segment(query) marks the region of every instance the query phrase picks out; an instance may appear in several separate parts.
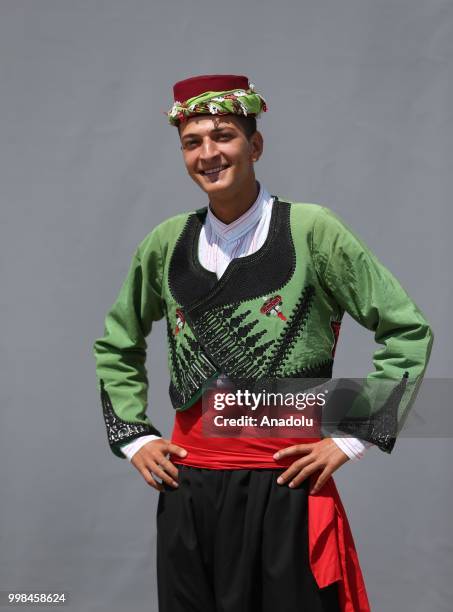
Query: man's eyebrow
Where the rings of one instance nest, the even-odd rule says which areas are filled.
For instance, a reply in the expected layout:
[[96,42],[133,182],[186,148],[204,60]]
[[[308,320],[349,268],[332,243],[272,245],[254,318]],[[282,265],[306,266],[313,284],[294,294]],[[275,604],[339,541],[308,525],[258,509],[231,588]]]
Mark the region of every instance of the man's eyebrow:
[[[225,130],[231,129],[231,126],[225,126],[221,127],[216,127],[211,130],[210,129],[210,133],[217,133],[222,132]],[[181,138],[184,140],[187,138],[199,137],[200,135],[196,133],[183,134],[185,135]]]

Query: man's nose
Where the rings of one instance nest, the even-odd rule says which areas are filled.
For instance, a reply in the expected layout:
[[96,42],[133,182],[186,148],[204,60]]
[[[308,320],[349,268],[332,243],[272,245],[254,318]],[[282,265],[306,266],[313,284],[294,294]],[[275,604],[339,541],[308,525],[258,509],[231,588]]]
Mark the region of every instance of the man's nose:
[[218,154],[216,143],[209,138],[203,140],[201,147],[200,154],[200,159],[210,159],[214,157]]

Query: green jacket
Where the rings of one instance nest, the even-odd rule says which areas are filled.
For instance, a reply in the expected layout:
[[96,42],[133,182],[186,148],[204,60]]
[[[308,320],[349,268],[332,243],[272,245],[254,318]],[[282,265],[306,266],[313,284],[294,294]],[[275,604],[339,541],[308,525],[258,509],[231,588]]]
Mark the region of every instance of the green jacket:
[[[275,199],[267,239],[256,253],[232,261],[221,278],[203,268],[198,259],[198,239],[207,208],[171,217],[150,232],[135,251],[129,271],[115,303],[106,316],[104,336],[95,341],[94,348],[104,416],[110,445],[113,452],[122,458],[121,445],[149,432],[160,436],[147,415],[146,339],[154,322],[166,317],[171,401],[176,410],[187,410],[200,398],[204,384],[222,373],[232,378],[262,381],[289,378],[330,378],[341,320],[345,311],[363,326],[374,332],[376,342],[382,346],[373,355],[375,370],[368,375],[368,382],[391,380],[397,385],[396,420],[401,422],[413,400],[429,358],[434,335],[423,315],[391,273],[383,266],[360,239],[331,211],[319,205],[287,202]],[[395,441],[377,431],[376,420],[372,428],[343,429],[370,440],[389,453]]]

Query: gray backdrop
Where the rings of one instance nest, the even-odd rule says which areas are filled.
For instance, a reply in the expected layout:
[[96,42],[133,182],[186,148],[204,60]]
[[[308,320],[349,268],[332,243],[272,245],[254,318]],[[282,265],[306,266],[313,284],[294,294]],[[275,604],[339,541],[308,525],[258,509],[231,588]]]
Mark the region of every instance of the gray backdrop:
[[[401,281],[432,323],[436,338],[428,375],[450,377],[452,360],[451,280],[452,108],[453,3],[445,0],[241,1],[214,4],[205,0],[177,2],[98,0],[0,0],[0,154],[2,313],[0,479],[1,503],[0,590],[67,591],[72,598],[70,611],[157,611],[154,551],[156,494],[128,462],[114,457],[108,449],[96,384],[92,344],[103,332],[103,320],[121,285],[135,247],[156,224],[172,214],[207,204],[205,196],[185,173],[176,130],[165,123],[174,81],[199,73],[231,72],[248,74],[268,101],[269,110],[260,121],[266,151],[257,166],[257,176],[272,194],[331,207],[353,227]],[[437,612],[452,610],[452,530],[447,516],[451,513],[453,453],[450,439],[400,441],[390,457],[374,448],[361,462],[348,462],[335,476],[348,514],[374,609],[379,612]],[[169,436],[173,417],[168,398],[164,324],[158,323],[150,338],[150,413],[157,426]],[[364,376],[371,368],[373,336],[346,317],[337,354],[335,376]]]

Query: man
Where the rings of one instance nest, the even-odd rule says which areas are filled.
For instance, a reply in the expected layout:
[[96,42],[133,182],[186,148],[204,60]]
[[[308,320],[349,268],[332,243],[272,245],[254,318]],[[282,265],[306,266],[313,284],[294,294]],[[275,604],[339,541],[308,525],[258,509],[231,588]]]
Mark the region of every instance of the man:
[[[256,129],[256,118],[267,106],[244,75],[205,75],[178,82],[174,87],[174,105],[168,114],[170,123],[178,127],[184,161],[189,175],[209,197],[209,207],[173,217],[156,227],[138,246],[120,294],[106,317],[105,334],[94,345],[103,408],[110,446],[117,456],[127,457],[150,485],[160,491],[157,522],[159,609],[163,612],[341,611],[353,612],[370,610],[347,518],[330,475],[350,458],[360,457],[371,442],[390,453],[395,435],[379,425],[389,422],[382,410],[369,426],[356,429],[365,440],[348,436],[305,439],[279,438],[213,438],[202,434],[202,392],[210,381],[225,378],[259,381],[314,378],[330,378],[339,328],[345,311],[370,330],[384,347],[374,354],[375,371],[369,375],[370,381],[387,378],[395,382],[403,414],[415,395],[406,388],[406,381],[417,384],[424,373],[432,345],[432,332],[421,313],[398,283],[343,222],[323,206],[287,202],[271,195],[255,177],[254,166],[263,152],[263,136]],[[167,319],[171,400],[177,414],[171,439],[162,438],[147,417],[146,340],[154,320]]]

